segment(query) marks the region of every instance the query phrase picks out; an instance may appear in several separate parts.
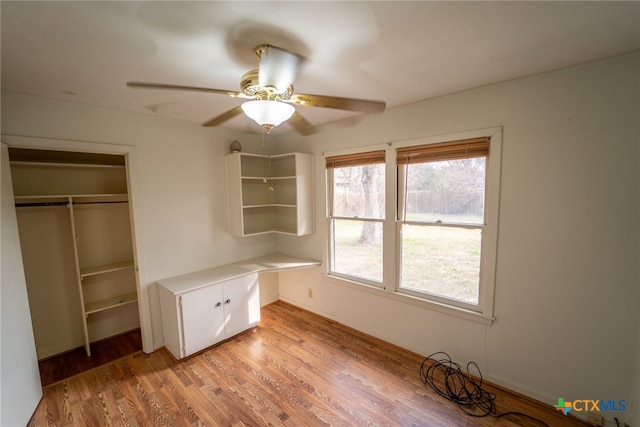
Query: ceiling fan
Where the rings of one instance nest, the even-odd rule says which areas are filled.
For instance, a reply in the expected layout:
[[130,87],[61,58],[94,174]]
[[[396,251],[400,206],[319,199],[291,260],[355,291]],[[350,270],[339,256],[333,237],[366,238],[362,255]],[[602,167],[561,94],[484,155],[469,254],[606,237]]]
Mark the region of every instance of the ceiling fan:
[[263,43],[254,49],[259,61],[259,67],[244,74],[240,82],[241,92],[209,88],[168,84],[131,81],[127,83],[128,87],[146,89],[164,89],[213,93],[227,95],[231,97],[249,100],[240,105],[205,122],[202,126],[216,126],[244,112],[248,116],[269,131],[283,122],[289,120],[289,124],[302,135],[308,135],[315,132],[314,126],[295,110],[294,106],[327,108],[368,113],[379,113],[385,110],[386,103],[381,101],[295,93],[293,85],[295,79],[298,75],[303,58],[298,55],[281,48]]

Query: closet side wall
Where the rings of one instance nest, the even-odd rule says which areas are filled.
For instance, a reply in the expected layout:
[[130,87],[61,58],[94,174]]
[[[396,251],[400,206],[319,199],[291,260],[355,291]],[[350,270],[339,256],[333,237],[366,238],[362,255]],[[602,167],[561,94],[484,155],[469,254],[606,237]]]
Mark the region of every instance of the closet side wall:
[[76,282],[77,281],[69,214],[69,207],[64,206],[22,207],[16,209],[29,302],[38,360],[84,345],[81,304]]

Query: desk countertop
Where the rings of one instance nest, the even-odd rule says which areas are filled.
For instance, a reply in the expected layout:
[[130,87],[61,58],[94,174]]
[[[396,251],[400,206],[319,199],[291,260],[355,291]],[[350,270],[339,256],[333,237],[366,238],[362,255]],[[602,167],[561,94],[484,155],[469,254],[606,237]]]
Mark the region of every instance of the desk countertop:
[[268,255],[202,270],[156,281],[162,286],[176,295],[188,291],[253,273],[268,272],[273,272],[291,269],[319,266],[322,262],[318,261],[300,258],[279,253],[274,253]]

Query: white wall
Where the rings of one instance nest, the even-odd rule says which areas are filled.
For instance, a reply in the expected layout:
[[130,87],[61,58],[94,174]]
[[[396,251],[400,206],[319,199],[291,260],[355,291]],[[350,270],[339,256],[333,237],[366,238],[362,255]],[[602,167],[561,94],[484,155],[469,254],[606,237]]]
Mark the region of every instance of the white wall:
[[260,152],[261,137],[218,128],[203,128],[197,124],[157,118],[149,115],[135,114],[4,92],[2,96],[2,138],[14,145],[25,144],[24,139],[10,137],[14,135],[33,137],[27,140],[30,146],[73,148],[77,150],[102,151],[111,144],[132,146],[130,169],[131,179],[135,184],[130,192],[132,203],[140,279],[141,295],[147,298],[142,307],[150,306],[150,318],[152,337],[147,338],[146,352],[162,346],[162,336],[156,280],[269,253],[275,251],[275,239],[271,236],[260,236],[249,238],[237,238],[227,233],[226,193],[224,163],[224,154],[229,153],[229,143],[235,139],[240,141],[245,151]]
[[[303,139],[287,134],[278,140],[278,150],[285,152],[296,148],[316,153],[317,233],[304,240],[278,237],[278,250],[321,259],[325,246],[325,220],[323,151],[499,126],[504,126],[497,272],[495,301],[495,322],[488,326],[385,298],[325,277],[319,270],[280,273],[281,298],[424,355],[444,350],[461,363],[476,361],[486,378],[553,405],[558,399],[626,399],[629,404],[639,379],[632,376],[639,335],[639,244],[640,224],[638,95],[640,54],[635,54],[508,82],[389,110],[380,116],[363,118],[359,123],[344,122],[322,128],[318,134]],[[628,421],[631,412],[605,414]],[[307,297],[306,287],[314,288],[314,298]]]

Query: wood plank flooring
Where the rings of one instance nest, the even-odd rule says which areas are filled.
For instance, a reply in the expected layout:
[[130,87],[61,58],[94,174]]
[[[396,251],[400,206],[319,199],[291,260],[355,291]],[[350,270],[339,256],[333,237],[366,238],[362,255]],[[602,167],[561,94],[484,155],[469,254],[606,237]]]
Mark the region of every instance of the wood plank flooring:
[[[282,302],[277,302],[262,309],[262,320],[259,326],[185,360],[176,362],[164,348],[149,354],[137,353],[43,388],[44,396],[28,426],[370,426],[542,426],[536,422],[512,416],[497,419],[490,417],[476,418],[463,414],[456,405],[439,396],[420,381],[419,371],[423,356],[412,353]],[[557,412],[553,408],[498,389],[489,389],[498,395],[496,402],[498,412],[519,411],[543,420],[551,427],[582,426],[586,424]]]
[[42,385],[45,386],[80,373],[105,364],[134,353],[142,351],[141,331],[137,329],[132,331],[107,339],[91,344],[91,356],[87,356],[84,347],[81,347],[68,352],[39,361],[40,376]]

